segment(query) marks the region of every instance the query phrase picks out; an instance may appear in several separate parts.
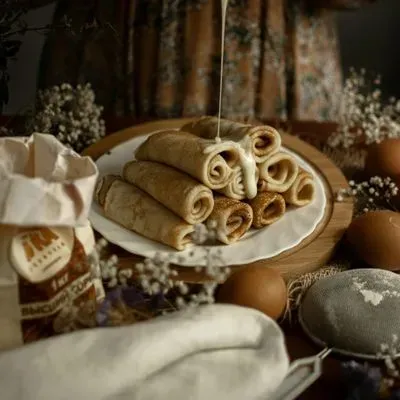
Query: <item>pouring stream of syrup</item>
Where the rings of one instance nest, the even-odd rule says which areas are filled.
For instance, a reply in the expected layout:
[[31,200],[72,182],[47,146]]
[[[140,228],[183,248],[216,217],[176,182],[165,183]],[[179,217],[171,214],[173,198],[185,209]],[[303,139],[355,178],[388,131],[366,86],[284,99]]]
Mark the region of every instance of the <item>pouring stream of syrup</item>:
[[221,51],[220,74],[220,81],[219,94],[218,117],[217,134],[215,139],[217,143],[221,141],[220,134],[220,129],[222,109],[222,105],[223,83],[224,61],[225,45],[225,34],[226,18],[227,8],[229,0],[221,0],[222,29],[221,30]]

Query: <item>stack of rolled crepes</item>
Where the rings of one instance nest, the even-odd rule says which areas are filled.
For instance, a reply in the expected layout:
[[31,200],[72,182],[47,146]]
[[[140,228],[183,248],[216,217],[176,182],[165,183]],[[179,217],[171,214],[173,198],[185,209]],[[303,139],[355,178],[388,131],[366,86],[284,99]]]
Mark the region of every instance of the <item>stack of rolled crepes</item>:
[[230,244],[240,239],[252,227],[259,229],[276,221],[284,215],[287,204],[303,206],[312,201],[314,196],[314,181],[312,175],[299,167],[291,155],[281,151],[281,137],[276,130],[268,126],[255,126],[224,120],[220,124],[220,141],[216,140],[218,119],[214,117],[203,117],[181,127],[180,131],[170,130],[154,133],[136,150],[135,158],[124,166],[121,176],[108,175],[101,178],[97,185],[95,196],[106,217],[134,232],[182,251],[193,243],[194,224],[204,223],[216,230],[217,239],[224,244]]

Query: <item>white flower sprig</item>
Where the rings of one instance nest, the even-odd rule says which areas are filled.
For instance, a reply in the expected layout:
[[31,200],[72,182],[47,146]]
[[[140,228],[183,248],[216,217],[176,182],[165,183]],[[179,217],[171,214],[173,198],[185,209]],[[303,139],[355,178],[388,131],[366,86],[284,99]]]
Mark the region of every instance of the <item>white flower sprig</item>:
[[378,143],[387,138],[395,138],[400,137],[400,100],[392,97],[387,104],[383,104],[382,99],[382,94],[380,88],[381,80],[379,76],[374,79],[368,79],[364,68],[359,73],[355,69],[351,69],[349,78],[346,79],[340,101],[339,124],[337,131],[329,138],[328,145],[332,147],[338,147],[349,148],[363,139],[367,145],[374,143]]
[[126,268],[122,269],[118,267],[118,258],[116,255],[112,255],[104,259],[104,251],[108,245],[107,241],[103,238],[97,241],[94,251],[89,255],[89,261],[91,266],[92,276],[97,278],[100,277],[106,282],[109,288],[113,288],[119,285],[122,286],[126,286],[133,273],[132,269]]
[[61,142],[79,152],[100,139],[105,135],[105,123],[101,116],[104,107],[96,105],[94,92],[89,84],[73,87],[69,84],[65,83],[39,92],[37,99],[35,115],[28,124],[28,128],[31,132],[50,133],[57,137]]
[[349,182],[349,188],[339,190],[336,195],[336,200],[340,202],[347,198],[352,197],[356,199],[358,204],[358,208],[365,212],[378,209],[383,209],[388,208],[397,211],[396,206],[392,203],[392,199],[398,195],[399,189],[390,177],[383,178],[375,176],[366,181],[356,183],[354,180]]
[[[217,227],[216,223],[211,222],[208,226],[201,224],[197,224],[195,227],[195,231],[193,235],[193,239],[196,244],[201,247],[203,254],[203,258],[205,261],[205,266],[199,266],[195,267],[195,272],[205,272],[206,276],[212,278],[219,283],[225,281],[231,271],[229,267],[223,267],[224,263],[221,254],[221,250],[213,248],[212,244],[215,244],[217,237]],[[210,246],[206,246],[209,242]]]
[[166,294],[173,288],[177,286],[182,293],[186,294],[188,290],[187,286],[182,282],[178,282],[173,280],[179,273],[170,267],[172,257],[167,253],[156,253],[155,257],[151,258],[147,258],[142,262],[135,265],[136,269],[139,274],[139,283],[144,292],[150,295],[162,294]]
[[386,374],[389,378],[386,378],[384,384],[389,388],[394,386],[395,381],[400,379],[400,363],[398,357],[399,352],[400,354],[400,346],[399,339],[397,335],[392,335],[392,343],[388,344],[381,344],[381,351],[376,355],[385,362]]
[[[219,249],[215,250],[211,244],[216,243],[217,233],[217,224],[211,223],[207,226],[197,223],[193,237],[194,242],[201,247],[201,251],[203,251],[203,258],[205,261],[205,266],[199,266],[195,267],[195,272],[204,272],[205,276],[211,280],[203,283],[200,291],[195,294],[191,294],[189,299],[187,300],[183,297],[178,297],[176,300],[178,308],[195,307],[204,304],[211,304],[215,302],[215,292],[219,284],[225,282],[231,271],[229,267],[224,267],[224,262]],[[209,242],[211,246],[206,246]]]
[[[172,296],[174,305],[170,310],[188,309],[204,304],[211,304],[215,302],[215,291],[218,285],[226,280],[230,272],[230,268],[224,266],[220,250],[212,246],[217,237],[216,226],[212,225],[207,227],[203,224],[195,225],[195,230],[193,234],[193,240],[196,244],[202,246],[197,250],[203,252],[204,266],[194,268],[198,273],[203,271],[209,280],[198,286],[194,292],[191,286],[177,278],[178,273],[171,264],[182,261],[181,256],[176,257],[175,254],[159,252],[152,258],[146,258],[142,262],[135,264],[135,269],[138,273],[138,282],[142,291],[150,296],[168,295],[167,303],[171,305],[170,298]],[[104,252],[108,242],[104,239],[100,239],[96,244],[95,249],[89,258],[92,269],[92,275],[103,279],[109,288],[126,285],[133,276],[133,270],[128,268],[122,269],[117,267],[118,258],[115,254],[105,259]],[[195,252],[189,252],[189,257],[195,256]]]
[[[154,258],[147,258],[141,263],[136,264],[136,269],[139,273],[139,281],[142,288],[147,294],[153,295],[170,293],[172,289],[178,289],[178,295],[175,299],[175,304],[178,309],[190,308],[198,306],[202,304],[210,304],[215,302],[214,294],[218,284],[224,281],[230,273],[230,269],[224,266],[219,249],[215,251],[212,247],[204,244],[215,241],[216,237],[215,227],[211,226],[207,228],[203,223],[195,226],[193,237],[195,244],[202,245],[202,251],[204,252],[205,266],[195,268],[196,272],[204,271],[210,281],[203,283],[197,293],[190,293],[190,289],[189,285],[182,281],[176,279],[178,273],[171,266],[174,260],[174,256],[166,253],[157,253]],[[191,251],[190,256],[195,254]]]

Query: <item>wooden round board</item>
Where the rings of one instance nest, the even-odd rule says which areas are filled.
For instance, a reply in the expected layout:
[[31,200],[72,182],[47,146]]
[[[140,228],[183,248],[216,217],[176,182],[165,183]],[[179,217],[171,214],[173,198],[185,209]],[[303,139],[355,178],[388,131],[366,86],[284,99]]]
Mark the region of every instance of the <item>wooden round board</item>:
[[[315,148],[295,136],[283,133],[282,138],[284,146],[298,154],[320,172],[324,182],[327,200],[327,204],[323,218],[315,231],[297,246],[281,253],[274,257],[247,265],[259,265],[278,269],[285,279],[292,279],[302,274],[313,271],[325,265],[332,256],[337,245],[352,220],[353,212],[353,202],[349,199],[343,202],[337,202],[334,195],[338,190],[348,187],[348,182],[339,168],[326,156]],[[179,128],[192,119],[170,119],[141,124],[118,132],[108,136],[86,149],[83,154],[91,157],[95,160],[116,146],[134,137],[150,133],[158,130]],[[181,280],[194,283],[207,280],[203,273],[196,273],[193,268],[175,266]],[[142,258],[128,253],[121,249],[119,253],[120,259],[120,266],[130,266]],[[245,266],[233,266],[233,271]]]

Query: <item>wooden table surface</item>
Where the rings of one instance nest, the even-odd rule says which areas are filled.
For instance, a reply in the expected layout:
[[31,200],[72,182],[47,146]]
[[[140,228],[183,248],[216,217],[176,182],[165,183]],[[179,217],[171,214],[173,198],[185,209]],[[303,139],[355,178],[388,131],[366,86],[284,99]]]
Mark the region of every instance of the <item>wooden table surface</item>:
[[[331,355],[324,360],[322,377],[298,398],[304,400],[336,400],[344,398],[344,387],[340,377],[340,362],[344,360]],[[265,121],[272,125],[282,127],[294,133],[304,139],[308,139],[312,143],[323,141],[334,131],[336,125],[332,123],[328,123],[304,122],[294,121],[290,123],[282,123],[279,121]],[[296,359],[301,357],[305,357],[317,354],[321,349],[314,345],[304,334],[298,324],[291,324],[285,323],[283,327],[286,337],[288,350],[291,358]],[[111,118],[106,119],[107,132],[112,133],[145,121],[135,121],[131,118],[127,117],[123,118]]]

